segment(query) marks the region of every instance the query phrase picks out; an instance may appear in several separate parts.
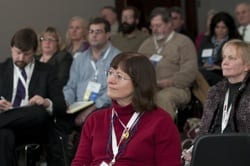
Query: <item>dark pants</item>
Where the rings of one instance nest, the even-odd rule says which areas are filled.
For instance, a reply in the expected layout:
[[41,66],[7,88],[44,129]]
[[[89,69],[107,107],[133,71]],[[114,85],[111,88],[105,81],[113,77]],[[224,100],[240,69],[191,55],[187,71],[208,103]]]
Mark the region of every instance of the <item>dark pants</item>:
[[49,129],[49,137],[47,147],[47,166],[70,166],[71,162],[73,159],[80,139],[81,127],[75,125],[75,119],[80,113],[79,111],[78,113],[72,114],[68,114],[64,116],[58,117],[56,117],[56,121],[53,123]]
[[14,110],[14,111],[5,112],[0,114],[0,166],[16,166],[16,161],[15,150],[17,146],[30,143],[47,143],[47,135],[49,116],[48,112],[43,108],[39,106],[29,106],[31,107],[26,107]]
[[67,115],[63,117],[57,117],[54,121],[50,126],[51,126],[49,130],[49,136],[48,143],[46,147],[47,155],[47,165],[50,166],[69,166],[73,157],[70,157],[75,154],[69,148],[69,136],[72,131],[74,128],[74,120],[75,116]]

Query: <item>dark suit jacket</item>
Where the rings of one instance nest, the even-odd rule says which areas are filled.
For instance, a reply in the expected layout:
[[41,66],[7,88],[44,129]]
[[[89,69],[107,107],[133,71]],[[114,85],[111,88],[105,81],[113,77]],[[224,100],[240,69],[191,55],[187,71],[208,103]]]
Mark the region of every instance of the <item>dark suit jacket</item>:
[[[35,95],[39,95],[45,98],[49,98],[53,103],[53,115],[57,116],[58,115],[62,115],[66,114],[66,106],[63,94],[61,89],[59,88],[57,79],[56,78],[55,72],[53,72],[53,68],[49,65],[35,61],[34,71],[33,72],[29,86],[29,98],[33,97]],[[6,98],[6,100],[11,101],[13,88],[13,70],[14,68],[12,59],[7,59],[6,61],[0,64],[0,96],[2,96]]]
[[[53,66],[54,66],[55,69],[57,74],[57,78],[59,83],[62,87],[67,83],[69,77],[69,73],[70,69],[73,59],[72,55],[69,52],[65,51],[60,51],[58,52],[57,52],[51,57],[47,63]],[[34,57],[38,60],[43,56],[41,55],[37,55],[39,56]]]

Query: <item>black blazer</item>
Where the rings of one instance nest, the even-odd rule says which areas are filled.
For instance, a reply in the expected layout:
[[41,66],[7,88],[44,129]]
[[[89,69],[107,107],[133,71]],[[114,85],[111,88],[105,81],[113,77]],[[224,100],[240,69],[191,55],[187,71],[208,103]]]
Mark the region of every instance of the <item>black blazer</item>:
[[[41,63],[39,61],[35,61],[34,71],[33,72],[29,86],[29,98],[33,97],[35,95],[39,95],[45,98],[49,98],[53,103],[53,113],[56,117],[58,115],[62,115],[66,114],[66,105],[62,91],[58,85],[58,83],[54,70],[51,66],[47,64]],[[11,58],[10,58],[5,61],[6,62],[0,63],[0,96],[2,96],[6,98],[6,100],[11,101],[13,88],[13,68],[14,70],[13,62]]]
[[[57,74],[58,83],[63,87],[67,82],[69,78],[69,73],[70,69],[73,59],[72,55],[69,52],[65,51],[58,51],[49,59],[47,63],[51,65],[55,68]],[[42,55],[43,54],[35,56],[35,58],[38,60],[40,60],[42,56]]]

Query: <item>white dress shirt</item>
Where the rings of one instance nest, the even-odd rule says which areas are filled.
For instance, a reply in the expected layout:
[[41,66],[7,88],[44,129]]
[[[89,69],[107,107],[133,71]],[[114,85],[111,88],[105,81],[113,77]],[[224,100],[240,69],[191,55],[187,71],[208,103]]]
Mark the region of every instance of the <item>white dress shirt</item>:
[[[250,42],[250,24],[245,27],[246,28],[245,33],[245,35],[244,36],[242,36],[243,38],[244,41],[249,42]],[[240,26],[238,29],[238,30],[241,35],[243,35],[243,32],[244,26]]]
[[[27,75],[27,78],[24,86],[26,95],[25,97],[26,98],[22,100],[20,106],[24,106],[28,104],[29,98],[29,92],[28,90],[30,82],[33,72],[35,64],[35,60],[33,59],[34,60],[30,63],[26,65],[24,69]],[[17,89],[18,82],[20,75],[20,68],[14,64],[13,81],[13,87],[12,98],[11,103],[14,103],[15,98]],[[50,102],[49,107],[46,108],[47,111],[51,114],[52,114],[53,108],[53,104],[51,100],[47,98],[46,99]]]

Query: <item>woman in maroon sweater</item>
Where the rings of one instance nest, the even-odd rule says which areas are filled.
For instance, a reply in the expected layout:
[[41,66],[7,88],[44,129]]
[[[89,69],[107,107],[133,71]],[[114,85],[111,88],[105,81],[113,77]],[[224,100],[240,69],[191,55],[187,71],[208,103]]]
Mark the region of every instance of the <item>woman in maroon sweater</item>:
[[181,151],[180,140],[178,131],[169,114],[160,108],[156,107],[154,100],[156,85],[155,71],[149,60],[144,56],[140,54],[131,52],[127,52],[117,55],[112,61],[110,69],[107,73],[108,77],[107,81],[108,85],[107,95],[114,100],[111,108],[104,109],[93,113],[89,116],[83,127],[79,147],[71,166],[107,166],[111,165],[120,166],[181,166],[180,161]]

